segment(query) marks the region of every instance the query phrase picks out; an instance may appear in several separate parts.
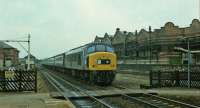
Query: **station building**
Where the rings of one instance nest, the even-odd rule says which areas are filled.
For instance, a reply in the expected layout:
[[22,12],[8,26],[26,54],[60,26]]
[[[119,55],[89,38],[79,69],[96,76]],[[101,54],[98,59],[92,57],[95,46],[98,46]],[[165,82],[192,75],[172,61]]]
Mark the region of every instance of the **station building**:
[[186,64],[188,61],[187,52],[185,51],[179,50],[176,48],[183,49],[187,49],[187,39],[189,39],[190,50],[193,51],[197,51],[196,53],[192,53],[192,63],[195,64],[200,64],[200,53],[198,52],[200,48],[200,22],[198,19],[194,19],[191,24],[187,27],[180,27],[176,25],[171,22],[167,22],[162,28],[152,30],[151,26],[148,30],[142,29],[139,31],[135,30],[134,32],[129,32],[120,30],[120,28],[117,28],[114,34],[115,35],[108,35],[107,33],[103,36],[105,37],[98,37],[97,35],[94,41],[100,42],[111,43],[115,49],[118,59],[128,63],[149,64]]
[[19,54],[18,56],[19,52],[19,51],[15,48],[1,41],[0,42],[0,69],[4,67],[8,67],[18,65],[19,61]]

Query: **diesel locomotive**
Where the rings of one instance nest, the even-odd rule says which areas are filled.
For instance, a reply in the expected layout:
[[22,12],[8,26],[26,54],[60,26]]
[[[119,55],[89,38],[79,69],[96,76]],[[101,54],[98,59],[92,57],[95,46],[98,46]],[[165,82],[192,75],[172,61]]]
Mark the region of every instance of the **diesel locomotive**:
[[58,69],[63,70],[64,73],[69,74],[75,77],[76,78],[80,78],[82,79],[98,85],[110,85],[114,79],[116,74],[117,62],[116,53],[115,55],[114,50],[112,46],[108,44],[102,43],[91,43],[84,45],[70,50],[64,53],[48,58],[42,61],[42,64],[47,67],[54,68]]

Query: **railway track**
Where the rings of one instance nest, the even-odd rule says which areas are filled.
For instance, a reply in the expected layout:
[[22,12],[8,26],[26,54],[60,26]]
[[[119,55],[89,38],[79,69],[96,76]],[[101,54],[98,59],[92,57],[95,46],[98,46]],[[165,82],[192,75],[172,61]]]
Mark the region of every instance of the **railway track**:
[[129,100],[133,102],[133,101],[138,103],[139,104],[143,105],[146,108],[146,107],[155,108],[200,108],[199,106],[196,106],[182,102],[170,99],[156,95],[152,94],[144,94],[136,96],[134,95],[125,95],[125,94],[121,96],[125,97],[123,98]]
[[51,72],[54,73],[58,75],[59,77],[64,79],[69,82],[74,84],[80,87],[80,88],[88,91],[88,90],[92,91],[99,90],[104,90],[117,89],[119,90],[124,89],[128,89],[122,86],[117,85],[103,86],[98,86],[94,84],[92,84],[86,81],[80,79],[76,79],[76,81],[74,81],[74,78],[70,77],[65,74],[58,72],[57,73],[53,71]]
[[[66,96],[66,92],[70,92],[71,93],[68,88],[65,87],[63,83],[60,83],[62,82],[65,82],[65,86],[67,83],[68,87],[71,87],[70,89],[73,89],[77,91],[82,94],[87,95],[88,99],[86,100],[81,101],[77,101],[69,100],[77,106],[75,107],[84,108],[113,108],[113,107],[99,99],[95,97],[88,94],[78,87],[74,85],[69,82],[65,81],[67,80],[60,79],[61,78],[51,73],[45,72],[44,72],[42,73],[53,87],[62,95],[63,95],[64,99],[69,99],[67,94]],[[73,91],[74,95],[78,95],[75,91],[74,93]],[[59,83],[59,80],[62,81],[60,82]]]
[[[75,85],[65,79],[64,78],[54,74],[55,73],[47,72],[43,72],[43,74],[50,83],[64,98],[65,99],[69,99],[76,107],[81,108],[136,108],[134,107],[139,108],[200,108],[200,107],[192,105],[182,102],[177,101],[170,99],[158,96],[159,95],[147,94],[142,93],[140,94],[121,94],[110,96],[94,96],[87,93],[87,88]],[[66,92],[71,93],[77,97],[74,98],[69,98],[67,94],[66,96]],[[127,88],[119,86],[114,87],[122,90]],[[79,99],[79,96],[81,94],[85,95],[84,96],[83,98],[81,95]]]

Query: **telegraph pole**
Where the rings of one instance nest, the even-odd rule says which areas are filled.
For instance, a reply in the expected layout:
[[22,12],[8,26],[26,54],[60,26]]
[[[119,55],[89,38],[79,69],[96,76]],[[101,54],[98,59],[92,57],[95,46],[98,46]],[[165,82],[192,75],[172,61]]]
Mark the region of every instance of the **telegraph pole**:
[[27,69],[28,70],[30,70],[30,34],[28,34],[28,57],[27,66],[28,64]]

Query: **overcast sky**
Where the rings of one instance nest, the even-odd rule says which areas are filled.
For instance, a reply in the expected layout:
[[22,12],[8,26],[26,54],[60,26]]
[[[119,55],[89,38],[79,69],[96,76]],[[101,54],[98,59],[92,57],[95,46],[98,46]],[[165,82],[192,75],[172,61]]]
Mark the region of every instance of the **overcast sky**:
[[[169,21],[173,22],[177,25],[182,27],[189,26],[193,18],[198,18],[198,0],[0,0],[0,39],[27,39],[23,38],[29,33],[31,33],[31,53],[39,58],[46,58],[79,46],[89,42],[93,41],[96,35],[103,36],[106,31],[110,34],[114,34],[116,28],[118,27],[122,30],[131,31],[139,30],[142,28],[148,28],[149,25],[151,25],[153,29],[159,28]],[[12,43],[12,45],[20,50],[20,58],[26,55],[25,51],[16,43]],[[22,44],[25,46],[27,44]]]

